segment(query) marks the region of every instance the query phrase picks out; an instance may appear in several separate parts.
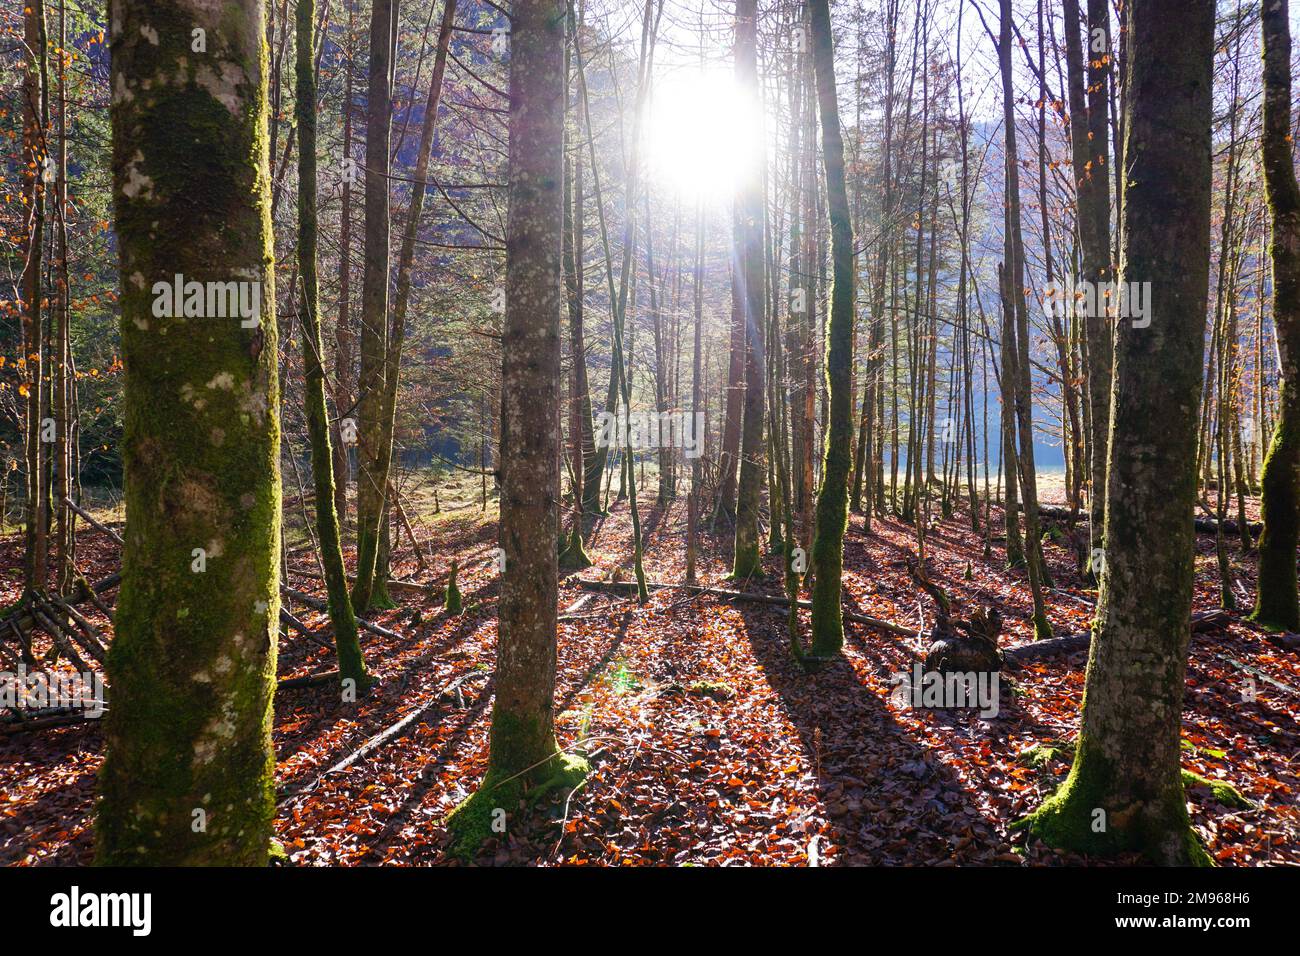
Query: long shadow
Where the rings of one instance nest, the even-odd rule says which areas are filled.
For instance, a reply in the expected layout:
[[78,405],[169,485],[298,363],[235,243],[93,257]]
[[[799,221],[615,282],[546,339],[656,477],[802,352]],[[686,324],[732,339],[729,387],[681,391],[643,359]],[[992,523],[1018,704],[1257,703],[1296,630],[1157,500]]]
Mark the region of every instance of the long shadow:
[[424,690],[410,688],[410,679],[427,673],[430,663],[445,654],[447,649],[463,641],[487,624],[490,618],[474,618],[464,619],[448,634],[422,653],[405,660],[397,667],[384,671],[385,696],[382,704],[369,710],[359,720],[355,709],[340,702],[336,686],[329,684],[277,693],[277,700],[285,694],[294,694],[293,703],[299,707],[315,707],[317,711],[304,730],[294,735],[277,736],[275,743],[279,761],[284,761],[301,751],[341,722],[352,722],[356,726],[310,766],[298,767],[292,775],[277,779],[277,786],[285,789],[307,776],[341,759],[375,733],[396,722],[418,694],[436,692],[436,687]]
[[[67,865],[84,862],[91,850],[92,838],[89,834],[97,771],[85,767],[71,776],[60,776],[59,786],[41,793],[3,818],[0,840],[0,865],[13,865],[24,859],[42,835],[43,831],[72,830],[74,821],[84,824],[87,832],[60,846],[53,855],[40,859],[40,865]],[[41,733],[38,745],[41,751],[39,756],[33,753],[31,738],[26,735],[12,735],[0,749],[0,767],[7,766],[10,757],[20,758],[24,764],[38,763],[43,768],[57,767],[78,752],[91,751],[97,753],[102,749],[102,728],[95,724],[83,724]],[[50,803],[59,804],[60,812],[51,814]],[[28,748],[19,751],[24,742]]]
[[[850,864],[930,864],[950,859],[962,862],[968,852],[1006,843],[979,811],[979,802],[970,787],[895,721],[882,698],[861,683],[851,664],[842,655],[810,675],[791,658],[783,613],[747,605],[739,607],[748,639],[770,686],[781,696],[786,711],[815,767],[820,797],[827,802],[832,824],[831,841],[846,849],[841,861]],[[963,834],[973,836],[964,849],[953,850]]]
[[482,691],[466,709],[459,714],[454,730],[442,743],[435,757],[427,763],[422,764],[409,791],[397,809],[387,819],[379,832],[365,839],[364,843],[372,853],[382,859],[384,851],[390,846],[389,839],[407,823],[422,804],[426,795],[440,782],[434,772],[440,769],[453,757],[468,735],[470,729],[484,714],[494,691],[493,680],[489,678]]
[[625,641],[634,612],[630,609],[622,612],[616,632],[605,651],[584,673],[574,685],[566,690],[553,710],[558,714],[568,710],[574,700],[611,662]]

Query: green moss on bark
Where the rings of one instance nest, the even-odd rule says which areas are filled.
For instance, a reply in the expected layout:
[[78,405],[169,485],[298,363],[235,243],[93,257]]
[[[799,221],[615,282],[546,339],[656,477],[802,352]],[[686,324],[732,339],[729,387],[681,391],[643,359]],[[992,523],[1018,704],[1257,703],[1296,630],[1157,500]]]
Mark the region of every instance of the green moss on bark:
[[1181,774],[1184,787],[1206,787],[1218,803],[1226,807],[1237,809],[1255,809],[1257,806],[1231,784],[1226,781],[1208,778],[1187,769],[1183,769]]
[[812,48],[822,127],[823,152],[831,232],[833,276],[825,362],[830,406],[825,441],[825,455],[816,505],[816,530],[811,553],[812,595],[812,657],[828,657],[839,653],[844,641],[841,600],[844,538],[848,513],[848,480],[852,462],[852,379],[854,302],[855,294],[851,222],[845,182],[843,149],[835,87],[833,41],[827,0],[814,0],[809,5],[813,41]]
[[583,757],[557,752],[555,759],[542,766],[543,774],[532,777],[517,775],[512,778],[491,770],[477,791],[458,805],[446,819],[451,841],[450,852],[452,856],[467,862],[472,860],[484,843],[491,837],[503,835],[492,827],[503,815],[508,834],[511,816],[517,813],[520,806],[533,807],[550,794],[557,793],[565,795],[581,786],[590,772],[589,764]]
[[1261,5],[1261,27],[1264,57],[1263,128],[1261,138],[1262,165],[1272,226],[1269,248],[1273,279],[1272,311],[1277,340],[1281,383],[1278,407],[1278,421],[1263,468],[1261,510],[1264,528],[1259,544],[1258,594],[1253,619],[1265,627],[1292,630],[1300,628],[1296,560],[1300,498],[1300,320],[1300,188],[1293,165],[1292,117],[1291,39],[1287,4],[1268,3]]
[[[121,589],[107,669],[113,691],[96,824],[96,861],[113,865],[264,865],[268,859],[274,805],[271,705],[276,663],[280,508],[278,392],[266,124],[266,60],[260,4],[242,0],[215,11],[199,3],[115,3],[112,33],[115,215],[122,277],[122,337],[125,377],[123,450],[127,513]],[[153,285],[181,274],[186,282],[256,282],[261,309],[252,328],[235,317],[184,318],[153,313]],[[208,55],[193,58],[188,41],[195,26],[208,30]]]
[[308,427],[317,520],[317,532],[328,597],[328,608],[338,658],[340,681],[364,693],[372,684],[359,642],[358,629],[347,586],[335,500],[333,458],[325,394],[324,353],[318,313],[316,111],[316,93],[314,52],[315,0],[300,0],[297,12],[296,112],[299,134],[299,263],[302,288],[299,312],[303,326],[304,402]]
[[1214,866],[1191,827],[1184,800],[1182,780],[1178,777],[1155,799],[1120,802],[1111,795],[1118,770],[1082,737],[1074,763],[1065,782],[1038,810],[1012,824],[1011,830],[1027,830],[1050,846],[1104,858],[1126,852],[1139,852],[1150,862],[1162,865]]
[[559,555],[559,566],[562,571],[576,571],[589,567],[593,563],[585,550],[581,532],[581,521],[579,516],[573,523],[566,546]]
[[1297,514],[1300,502],[1296,465],[1300,462],[1300,435],[1295,434],[1300,424],[1287,422],[1288,386],[1284,385],[1282,406],[1284,410],[1271,441],[1262,474],[1261,514],[1263,529],[1259,542],[1259,556],[1257,598],[1251,621],[1269,629],[1294,631],[1300,628],[1300,601],[1298,597],[1296,551],[1300,533],[1300,519]]
[[462,596],[457,584],[458,563],[453,560],[448,581],[445,591],[444,610],[449,614],[455,615],[461,613],[463,608]]

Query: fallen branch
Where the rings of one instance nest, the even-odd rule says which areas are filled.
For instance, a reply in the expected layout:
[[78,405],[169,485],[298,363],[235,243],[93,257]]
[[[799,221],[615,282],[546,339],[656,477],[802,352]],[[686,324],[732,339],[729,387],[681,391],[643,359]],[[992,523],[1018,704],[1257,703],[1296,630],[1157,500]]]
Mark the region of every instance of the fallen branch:
[[485,671],[471,671],[449,682],[432,695],[428,701],[379,733],[369,738],[348,755],[315,777],[311,782],[288,791],[277,800],[277,806],[300,796],[314,789],[328,776],[345,770],[364,756],[403,734],[415,721],[444,700],[448,693],[458,689],[460,685],[476,677],[485,677],[489,673]]
[[124,547],[124,541],[115,531],[98,521],[68,498],[64,497],[63,501],[71,510],[94,528],[108,536],[117,543],[119,547]]
[[[297,591],[282,584],[281,589],[283,593],[296,601],[323,613],[328,613],[328,606],[327,602],[304,592]],[[398,633],[379,625],[357,617],[356,622],[358,627],[378,635],[392,639],[404,640],[403,636]]]
[[306,675],[293,678],[282,679],[277,682],[277,691],[296,688],[314,686],[337,681],[340,675],[339,671],[335,669],[330,671]]

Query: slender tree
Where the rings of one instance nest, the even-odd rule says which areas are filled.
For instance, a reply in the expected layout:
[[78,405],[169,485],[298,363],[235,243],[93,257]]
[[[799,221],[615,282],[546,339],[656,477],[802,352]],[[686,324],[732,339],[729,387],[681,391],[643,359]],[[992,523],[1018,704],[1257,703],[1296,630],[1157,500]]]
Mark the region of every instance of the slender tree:
[[[1040,640],[1052,636],[1046,614],[1043,588],[1049,584],[1040,538],[1034,441],[1028,314],[1025,290],[1025,257],[1021,223],[1021,209],[1011,52],[1013,31],[1011,0],[1000,0],[1000,32],[997,40],[1003,96],[1005,148],[1005,196],[1004,263],[999,273],[1003,324],[1003,363],[1002,372],[1004,403],[1009,396],[1014,406],[1014,426],[1019,440],[1018,447],[1009,434],[1004,441],[1004,452],[1014,459],[1025,515],[1024,553],[1033,601],[1035,634]],[[1008,470],[1007,524],[1008,530],[1008,557],[1012,559],[1011,527],[1016,523],[1015,504],[1011,496],[1012,478]],[[1012,424],[1004,407],[1004,425]]]
[[317,195],[317,115],[315,62],[315,0],[299,0],[296,15],[297,40],[295,108],[299,146],[298,255],[301,295],[299,308],[303,331],[304,399],[311,451],[316,513],[316,529],[328,597],[328,611],[334,633],[340,679],[346,691],[363,692],[370,683],[361,649],[344,566],[334,491],[333,457],[326,402],[323,347],[319,315]]
[[364,262],[359,354],[358,405],[357,564],[352,599],[357,612],[393,605],[386,591],[386,573],[379,563],[392,443],[386,451],[382,436],[385,400],[389,318],[390,210],[389,180],[394,41],[399,0],[374,0],[371,17],[366,142]]
[[1300,319],[1300,193],[1294,168],[1291,126],[1291,47],[1288,0],[1264,0],[1261,11],[1264,54],[1264,93],[1262,143],[1264,177],[1272,225],[1269,251],[1273,274],[1272,307],[1278,347],[1280,388],[1277,418],[1262,474],[1261,516],[1265,525],[1259,542],[1258,590],[1253,619],[1264,626],[1294,630],[1300,628],[1300,605],[1297,598],[1296,546],[1300,533]]
[[47,585],[49,512],[48,455],[47,444],[42,438],[48,396],[46,360],[45,297],[43,291],[43,257],[48,183],[51,158],[48,147],[48,39],[44,0],[31,0],[24,4],[24,41],[28,58],[22,86],[23,102],[23,172],[24,204],[27,211],[24,266],[21,280],[26,378],[19,391],[26,401],[25,463],[26,467],[25,584],[29,590],[43,591]]
[[[1106,0],[1087,0],[1087,45],[1080,45],[1080,13],[1078,0],[1065,0],[1064,7],[1070,126],[1079,241],[1083,258],[1082,280],[1096,290],[1112,280],[1110,264],[1109,182],[1107,172],[1108,114],[1108,90],[1110,70],[1110,11]],[[1103,306],[1090,309],[1084,316],[1089,434],[1089,522],[1091,554],[1103,547],[1102,532],[1104,517],[1113,343],[1112,320]],[[1084,61],[1086,49],[1086,88]]]
[[[734,218],[737,261],[733,292],[737,296],[744,327],[744,393],[737,495],[733,577],[741,580],[762,573],[758,526],[761,494],[764,477],[765,354],[766,318],[765,204],[762,173],[763,157],[761,141],[756,138],[745,169],[740,173]],[[735,70],[738,87],[752,104],[753,116],[760,115],[757,58],[757,0],[736,0]]]
[[503,390],[500,541],[504,554],[488,771],[477,792],[454,812],[449,822],[460,852],[468,855],[489,832],[495,807],[514,808],[522,794],[557,784],[572,784],[586,765],[559,752],[554,732],[558,580],[556,541],[559,493],[560,337],[565,88],[564,55],[566,13],[564,0],[516,0],[512,12],[510,75],[509,201],[502,383]]
[[333,396],[337,416],[333,424],[336,511],[342,535],[348,524],[347,488],[352,470],[348,447],[355,444],[355,414],[353,394],[356,337],[351,318],[352,199],[353,81],[352,59],[354,38],[355,14],[352,2],[345,0],[348,16],[343,57],[344,83],[342,114],[343,130],[342,153],[344,166],[341,189],[338,266],[338,315],[336,319]]
[[822,133],[823,155],[830,223],[833,278],[826,353],[826,375],[829,391],[829,414],[825,433],[822,478],[817,497],[814,541],[811,555],[812,589],[812,655],[819,657],[837,654],[843,643],[841,582],[848,501],[848,477],[852,462],[852,379],[855,284],[850,208],[845,183],[843,143],[840,126],[834,70],[834,52],[828,0],[809,0],[812,49]]

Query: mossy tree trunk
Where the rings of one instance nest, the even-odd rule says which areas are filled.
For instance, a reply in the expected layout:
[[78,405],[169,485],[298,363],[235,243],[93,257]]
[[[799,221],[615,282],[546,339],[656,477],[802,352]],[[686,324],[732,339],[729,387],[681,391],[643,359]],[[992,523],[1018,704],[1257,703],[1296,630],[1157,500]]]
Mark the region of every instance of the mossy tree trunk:
[[302,285],[300,307],[303,330],[304,400],[311,449],[318,538],[327,591],[329,616],[334,633],[340,679],[353,693],[364,691],[370,683],[358,637],[358,630],[348,588],[334,494],[333,453],[326,402],[322,338],[319,317],[317,195],[317,119],[315,61],[315,0],[298,0],[296,19],[296,94],[295,109],[299,142],[298,243],[299,274]]
[[[744,327],[744,387],[734,547],[733,578],[742,579],[761,574],[761,552],[758,528],[761,492],[764,479],[765,354],[766,325],[765,210],[762,170],[765,155],[757,141],[745,169],[740,170],[734,222],[738,265],[733,291],[737,296]],[[757,0],[736,0],[735,78],[742,95],[752,99],[757,116],[759,94],[757,64]]]
[[384,455],[383,430],[387,370],[390,243],[390,207],[389,180],[394,38],[398,0],[374,0],[370,28],[366,145],[364,257],[361,324],[359,339],[357,519],[357,566],[352,598],[355,609],[362,613],[373,608],[393,606],[385,587],[386,577],[380,562],[391,448]]
[[489,767],[479,791],[457,810],[449,823],[466,853],[482,838],[494,807],[511,812],[523,789],[554,776],[562,763],[554,734],[554,688],[556,668],[558,576],[556,539],[559,493],[561,370],[561,252],[565,92],[564,55],[566,8],[563,0],[517,0],[513,7],[510,64],[509,212],[507,225],[506,304],[503,331],[503,379],[500,540],[506,560],[501,586]]
[[1213,0],[1135,0],[1130,5],[1125,112],[1125,194],[1122,208],[1120,273],[1122,283],[1150,283],[1150,325],[1137,328],[1131,320],[1118,323],[1105,532],[1106,556],[1096,637],[1092,641],[1076,758],[1065,784],[1027,822],[1050,843],[1097,855],[1138,849],[1154,864],[1184,865],[1209,861],[1189,826],[1180,773],[1180,731],[1193,588],[1196,449],[1208,287],[1210,228],[1212,81],[1215,12]]
[[[114,198],[121,273],[122,339],[125,374],[123,451],[127,516],[121,590],[106,673],[112,689],[97,827],[97,860],[106,864],[265,864],[270,846],[274,808],[274,762],[270,730],[276,661],[280,503],[277,344],[267,145],[267,65],[261,0],[212,4],[198,0],[114,0],[110,5]],[[180,318],[155,312],[153,284],[184,281],[250,283],[261,309],[245,323],[237,317]],[[192,48],[201,29],[207,51]]]
[[1261,513],[1264,527],[1259,543],[1258,593],[1253,619],[1264,626],[1300,630],[1300,606],[1297,599],[1296,550],[1300,524],[1300,377],[1300,193],[1294,168],[1291,129],[1291,47],[1288,0],[1265,0],[1261,12],[1264,54],[1264,94],[1262,143],[1264,176],[1273,229],[1269,247],[1273,276],[1272,308],[1280,362],[1280,389],[1277,420],[1263,468]]
[[812,655],[827,656],[838,652],[843,644],[841,583],[848,500],[848,476],[852,461],[852,376],[855,297],[851,219],[844,172],[844,155],[835,84],[833,43],[828,0],[810,0],[812,51],[822,131],[823,156],[830,223],[833,277],[827,337],[826,366],[829,394],[829,418],[825,433],[822,478],[816,502],[815,535],[811,556],[812,585]]

